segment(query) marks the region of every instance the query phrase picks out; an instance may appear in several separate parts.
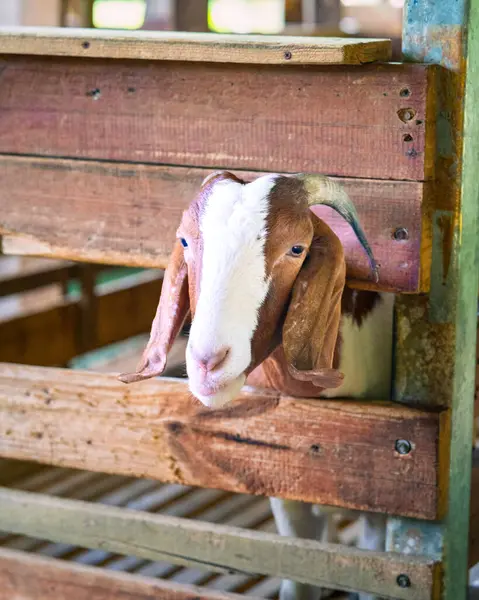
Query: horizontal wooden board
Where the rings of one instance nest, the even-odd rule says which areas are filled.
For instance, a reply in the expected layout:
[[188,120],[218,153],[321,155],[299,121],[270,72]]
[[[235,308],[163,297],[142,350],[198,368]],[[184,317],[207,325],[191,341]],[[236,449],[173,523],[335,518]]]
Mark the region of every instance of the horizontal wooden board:
[[[341,545],[284,537],[274,534],[115,507],[57,498],[46,495],[0,488],[0,528],[52,541],[71,542],[87,548],[99,548],[153,560],[168,560],[176,564],[187,565],[220,572],[237,571],[283,577],[306,583],[351,591],[358,590],[401,600],[432,600],[439,581],[439,563],[429,557],[365,551]],[[399,587],[396,577],[405,573],[410,579],[410,587]]]
[[69,59],[13,56],[0,59],[0,152],[4,153],[141,162],[214,168],[229,168],[287,172],[317,172],[340,176],[408,180],[424,180],[433,176],[435,123],[433,74],[435,67],[409,64],[388,64],[357,67],[293,67],[208,64]]
[[391,41],[386,39],[361,39],[278,36],[216,34],[210,33],[187,33],[179,31],[119,31],[69,28],[1,27],[0,32],[0,54],[86,57],[91,58],[135,59],[161,61],[179,61],[289,65],[294,64],[338,64],[359,65],[375,61],[388,61],[391,56]]
[[[202,180],[211,170],[66,160],[0,157],[0,232],[3,236],[3,252],[15,254],[32,254],[86,261],[149,267],[166,267],[182,213],[198,191]],[[379,289],[407,292],[425,292],[428,288],[430,257],[430,238],[427,222],[427,183],[350,179],[340,179],[356,205],[365,231],[380,266]],[[370,268],[365,254],[347,223],[330,209],[324,207],[314,210],[329,223],[345,245],[350,285],[356,287],[372,287]],[[395,240],[393,233],[399,229],[407,230],[407,240]],[[240,176],[250,179],[259,174],[239,172]]]
[[[435,520],[443,511],[442,501],[445,482],[440,479],[439,459],[440,415],[396,405],[372,402],[299,400],[246,388],[237,402],[221,410],[207,410],[194,400],[183,380],[162,379],[126,386],[107,374],[2,364],[0,368],[0,456],[105,472],[155,478],[159,480],[347,507]],[[408,455],[400,455],[395,449],[396,440],[409,440],[413,449]]]
[[0,600],[129,600],[244,600],[245,596],[210,590],[195,586],[177,584],[173,582],[109,571],[98,568],[83,566],[15,551],[0,549]]
[[116,283],[99,287],[99,294],[96,300],[96,328],[91,334],[89,346],[85,347],[79,334],[82,324],[81,307],[79,301],[65,301],[43,310],[14,318],[0,323],[0,360],[5,361],[44,366],[63,365],[79,354],[149,331],[161,291],[161,275],[154,272],[148,272],[128,277],[120,286]]

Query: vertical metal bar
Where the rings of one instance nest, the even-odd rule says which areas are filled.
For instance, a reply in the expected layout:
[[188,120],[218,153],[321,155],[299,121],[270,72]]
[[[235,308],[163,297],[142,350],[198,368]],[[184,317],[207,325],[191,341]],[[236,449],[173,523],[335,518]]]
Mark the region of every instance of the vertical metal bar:
[[448,439],[448,455],[443,457],[444,481],[443,559],[444,563],[442,599],[447,600],[465,600],[467,587],[467,556],[469,520],[469,504],[473,426],[477,294],[478,280],[477,247],[477,226],[479,199],[479,179],[476,174],[479,163],[479,116],[477,112],[479,96],[479,2],[475,0],[406,0],[403,39],[403,53],[407,60],[440,64],[436,124],[437,128],[434,203],[432,207],[432,262],[430,295],[426,298],[405,298],[398,300],[398,338],[396,350],[396,400],[426,404],[444,404],[449,407],[444,434]]

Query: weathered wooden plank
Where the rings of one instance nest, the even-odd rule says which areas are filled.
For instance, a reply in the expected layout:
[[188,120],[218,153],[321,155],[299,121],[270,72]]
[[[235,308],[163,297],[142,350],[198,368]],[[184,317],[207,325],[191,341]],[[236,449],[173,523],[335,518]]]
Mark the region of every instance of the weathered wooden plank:
[[171,582],[77,565],[58,560],[40,557],[30,554],[0,549],[0,600],[68,600],[104,600],[110,597],[119,600],[191,600],[240,600],[243,596],[209,590],[194,586],[179,585]]
[[[239,400],[230,407],[218,411],[207,410],[192,398],[184,380],[164,379],[148,381],[127,388],[111,375],[3,364],[0,370],[0,454],[6,457],[35,460],[44,463],[126,475],[153,477],[159,480],[319,503],[431,519],[442,514],[439,454],[441,415],[380,402],[330,401],[300,400],[245,388]],[[408,440],[412,447],[408,454],[396,452],[396,440]]]
[[391,41],[384,39],[359,39],[217,34],[152,31],[111,31],[107,30],[19,27],[1,27],[0,32],[0,48],[2,54],[22,54],[52,56],[63,56],[170,61],[181,61],[262,64],[338,64],[359,65],[375,61],[387,61],[391,55]]
[[13,56],[0,60],[0,153],[126,161],[214,168],[228,168],[286,172],[318,172],[337,176],[408,180],[423,180],[433,177],[435,124],[434,103],[434,67],[403,64],[366,65],[362,67],[292,67],[286,70],[278,66],[231,65],[158,62],[109,61]]
[[[359,590],[397,599],[412,600],[432,600],[439,581],[439,564],[431,558],[371,552],[340,545],[284,537],[274,534],[174,517],[51,497],[45,495],[0,488],[0,528],[59,542],[72,542],[84,547],[107,549],[122,554],[135,555],[152,560],[167,559],[176,564],[194,566],[219,572],[242,571],[282,577],[316,585],[325,585],[331,589]],[[401,573],[409,578],[410,587],[401,587],[397,580]]]
[[82,323],[81,308],[78,301],[63,301],[50,308],[6,321],[0,323],[0,360],[45,366],[62,365],[81,353],[113,343],[149,331],[161,290],[161,277],[153,271],[129,277],[119,285],[100,286],[97,301],[97,318],[96,329],[89,345],[85,346],[78,335],[78,327]]
[[[64,160],[0,157],[0,231],[3,235],[3,251],[14,254],[36,254],[96,262],[137,266],[166,267],[182,212],[198,191],[201,182],[210,170]],[[430,244],[427,221],[429,213],[427,187],[424,183],[352,179],[340,179],[355,203],[374,253],[380,265],[380,288],[411,292],[428,291]],[[330,209],[325,207],[315,209],[335,230],[345,246],[350,285],[358,287],[372,286],[370,268],[364,253],[347,223]],[[248,180],[259,174],[239,172]]]

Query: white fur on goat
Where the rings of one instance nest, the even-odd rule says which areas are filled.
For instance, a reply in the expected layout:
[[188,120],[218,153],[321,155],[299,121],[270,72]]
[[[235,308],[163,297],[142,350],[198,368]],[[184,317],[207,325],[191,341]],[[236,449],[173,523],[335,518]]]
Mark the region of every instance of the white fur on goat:
[[[203,250],[199,297],[187,347],[187,368],[191,392],[208,407],[219,407],[236,397],[245,381],[244,373],[251,361],[251,340],[258,321],[258,312],[269,289],[266,274],[264,247],[266,235],[266,222],[269,206],[268,197],[277,176],[265,176],[246,186],[229,179],[217,182],[208,197],[199,218],[199,226],[203,242]],[[209,388],[218,388],[216,393],[206,395],[195,364],[194,356],[208,356],[222,349],[228,347],[228,356],[221,370],[210,377]],[[188,248],[184,253],[188,261]]]

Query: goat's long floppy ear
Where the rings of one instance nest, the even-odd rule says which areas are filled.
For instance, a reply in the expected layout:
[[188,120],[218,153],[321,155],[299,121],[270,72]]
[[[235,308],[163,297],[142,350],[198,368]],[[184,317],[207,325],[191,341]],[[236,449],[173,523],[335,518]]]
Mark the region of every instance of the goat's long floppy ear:
[[[342,383],[343,375],[333,367],[341,315],[341,300],[345,282],[346,269],[343,249],[340,241],[334,232],[320,219],[313,214],[314,235],[309,254],[295,282],[288,311],[283,328],[283,347],[291,374],[296,379],[310,382],[319,387],[328,388],[338,387]],[[352,227],[365,251],[368,256],[375,281],[378,281],[378,268],[361,226],[354,206],[342,186],[326,177],[317,175],[298,175],[306,190],[309,206],[324,204],[336,210]]]
[[131,383],[160,375],[165,370],[167,355],[189,312],[189,302],[187,268],[181,244],[177,239],[165,274],[158,308],[152,326],[149,341],[135,373],[121,374],[118,378],[125,383]]
[[282,342],[285,355],[291,375],[296,379],[310,382],[319,387],[330,388],[338,387],[342,383],[343,375],[333,367],[333,362],[341,315],[341,299],[344,286],[346,269],[342,245],[332,230],[313,214],[314,236],[309,255],[296,279],[283,328]]

